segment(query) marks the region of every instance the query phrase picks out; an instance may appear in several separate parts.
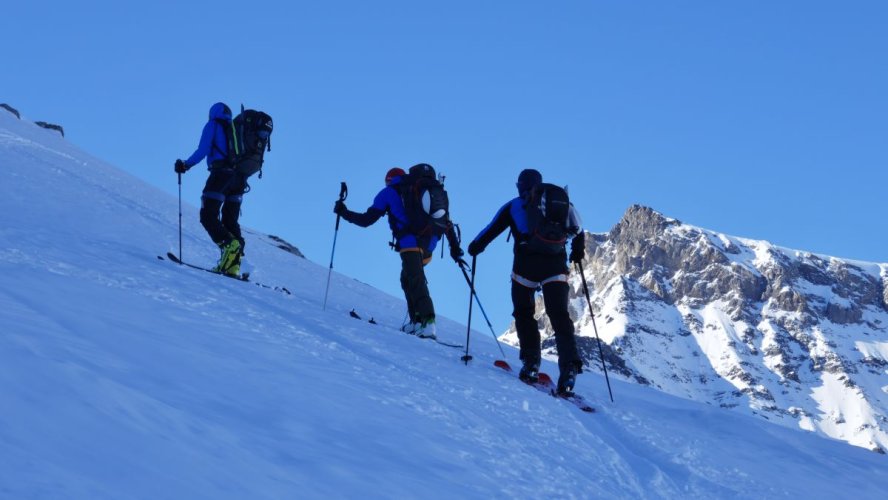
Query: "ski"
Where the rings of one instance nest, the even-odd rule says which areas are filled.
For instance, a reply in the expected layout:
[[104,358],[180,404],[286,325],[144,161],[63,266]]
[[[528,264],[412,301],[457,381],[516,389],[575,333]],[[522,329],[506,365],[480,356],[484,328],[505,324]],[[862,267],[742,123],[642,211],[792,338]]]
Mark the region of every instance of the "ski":
[[[245,273],[238,276],[233,276],[210,269],[192,264],[181,260],[174,254],[168,251],[167,256],[169,260],[175,263],[214,274],[241,281],[249,281],[249,273]],[[159,260],[164,258],[158,256]]]
[[[588,413],[593,413],[597,410],[586,402],[583,397],[575,393],[565,394],[558,394],[556,391],[556,385],[548,374],[540,372],[537,382],[522,382],[544,393],[564,401],[571,403],[582,411]],[[495,360],[494,366],[501,369],[507,373],[514,374],[514,372],[510,365],[505,360]]]
[[[443,346],[460,349],[464,349],[465,345],[447,343],[436,338],[432,340],[436,343]],[[353,309],[349,312],[349,316],[355,319],[362,320],[364,319]],[[375,320],[372,316],[368,321],[368,323],[379,326],[379,323],[375,321]],[[406,333],[400,329],[393,328],[387,325],[382,325],[385,327],[396,330],[402,333]]]
[[281,286],[273,286],[249,280],[250,273],[244,273],[239,277],[231,276],[216,272],[212,270],[198,266],[182,261],[174,254],[168,252],[167,259],[161,256],[156,256],[160,260],[169,260],[175,263],[214,274],[218,274],[229,278],[252,283],[259,287],[269,289],[283,293],[287,295],[292,295],[291,291],[285,287]]
[[464,349],[464,345],[454,344],[449,343],[436,339],[433,340],[440,345],[442,345],[448,347],[460,349]]
[[[553,383],[550,393],[551,396],[564,400],[571,403],[582,411],[589,413],[595,413],[595,408],[588,404],[584,398],[578,394],[574,393],[564,394],[557,394]],[[550,383],[551,385],[551,378]]]

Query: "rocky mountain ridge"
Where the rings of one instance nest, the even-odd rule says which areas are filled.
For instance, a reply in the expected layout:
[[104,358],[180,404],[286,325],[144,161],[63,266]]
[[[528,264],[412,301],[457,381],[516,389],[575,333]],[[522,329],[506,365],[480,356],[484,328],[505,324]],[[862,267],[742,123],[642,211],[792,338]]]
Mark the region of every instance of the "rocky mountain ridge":
[[[888,447],[888,264],[857,262],[781,248],[766,242],[733,237],[681,223],[637,204],[606,234],[588,234],[585,266],[596,315],[596,323],[609,373],[615,376],[656,387],[668,393],[752,414],[782,425],[804,429],[883,453]],[[590,315],[578,272],[571,273],[571,310],[587,370],[601,371],[601,362]],[[555,355],[555,344],[541,298],[537,302],[546,353]],[[513,326],[503,337],[508,343],[517,344]]]

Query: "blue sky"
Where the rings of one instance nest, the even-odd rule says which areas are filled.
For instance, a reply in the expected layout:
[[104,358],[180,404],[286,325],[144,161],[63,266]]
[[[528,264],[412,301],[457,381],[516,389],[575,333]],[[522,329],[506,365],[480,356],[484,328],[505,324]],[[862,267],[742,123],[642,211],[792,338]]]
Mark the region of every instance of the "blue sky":
[[[369,206],[389,167],[428,162],[446,174],[453,215],[469,240],[514,193],[514,181],[521,168],[537,167],[548,181],[567,184],[589,231],[607,232],[630,204],[643,204],[688,223],[737,236],[769,240],[778,245],[847,258],[886,262],[883,194],[888,163],[888,63],[888,6],[883,2],[690,2],[387,1],[267,2],[251,6],[244,2],[59,2],[5,4],[0,26],[3,67],[0,100],[18,107],[26,119],[62,123],[71,142],[170,193],[178,192],[172,162],[193,152],[210,105],[218,100],[262,109],[274,117],[276,126],[263,180],[255,180],[244,204],[243,224],[290,240],[318,263],[328,264],[335,218],[331,211],[341,180],[350,183],[349,207],[358,210]],[[387,248],[389,234],[383,221],[368,230],[345,224],[340,230],[335,269],[399,296],[399,258]],[[479,293],[498,333],[508,325],[510,249],[503,234],[479,259]],[[427,269],[438,312],[464,320],[468,293],[457,267],[446,258]],[[184,177],[183,196],[197,205],[206,172],[195,168]]]

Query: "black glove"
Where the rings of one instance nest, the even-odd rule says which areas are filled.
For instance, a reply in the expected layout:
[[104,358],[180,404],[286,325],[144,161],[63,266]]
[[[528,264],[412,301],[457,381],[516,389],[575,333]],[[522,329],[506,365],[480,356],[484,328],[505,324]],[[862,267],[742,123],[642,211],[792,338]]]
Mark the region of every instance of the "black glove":
[[187,171],[190,167],[186,165],[186,163],[182,160],[181,159],[177,159],[175,163],[174,170],[176,173],[181,174],[187,172]]
[[585,257],[585,245],[584,238],[579,238],[581,239],[576,239],[572,242],[570,255],[569,258],[570,262],[575,263],[581,263],[583,258]]
[[464,254],[463,250],[459,246],[455,246],[451,245],[450,248],[450,255],[455,262],[459,264],[461,261]]
[[474,257],[481,253],[484,249],[482,245],[477,241],[472,241],[469,245],[467,249],[469,255]]
[[334,207],[334,213],[338,215],[343,216],[348,210],[345,204],[342,200],[337,200],[337,201]]

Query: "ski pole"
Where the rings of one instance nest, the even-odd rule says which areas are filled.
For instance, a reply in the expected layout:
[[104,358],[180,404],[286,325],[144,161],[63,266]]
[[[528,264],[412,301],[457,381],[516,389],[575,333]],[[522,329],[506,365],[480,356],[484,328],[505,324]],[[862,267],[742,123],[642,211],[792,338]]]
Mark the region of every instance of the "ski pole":
[[472,276],[471,281],[465,267],[467,264],[463,261],[460,262],[460,267],[471,291],[471,296],[474,296],[475,301],[483,315],[492,335],[494,338],[501,353],[504,359],[506,357],[498,339],[494,331],[491,323],[481,303],[474,286],[474,272],[476,260],[476,257],[473,257]]
[[[341,216],[337,214],[335,226],[334,238],[329,267],[323,306],[323,310],[325,310],[328,297],[330,282],[333,266],[333,261],[335,253],[336,244]],[[344,201],[347,197],[347,186],[345,182],[341,182],[341,187],[339,197],[340,202]]]
[[179,241],[179,251],[178,255],[181,265],[182,259],[182,194],[182,174],[177,172],[178,180],[178,219]]
[[[466,348],[465,354],[461,359],[467,365],[472,358],[469,354],[469,348],[471,327],[473,303],[474,282],[475,274],[475,262],[476,256],[473,256],[471,281],[469,283],[470,288],[468,312]],[[460,266],[465,276],[465,271],[462,266],[462,262],[460,262]]]
[[586,280],[584,274],[582,263],[576,262],[577,267],[580,272],[586,299],[588,304],[599,351],[603,370],[605,376],[611,402],[615,402],[614,401],[605,362],[603,355],[603,352],[595,321],[595,316]]

